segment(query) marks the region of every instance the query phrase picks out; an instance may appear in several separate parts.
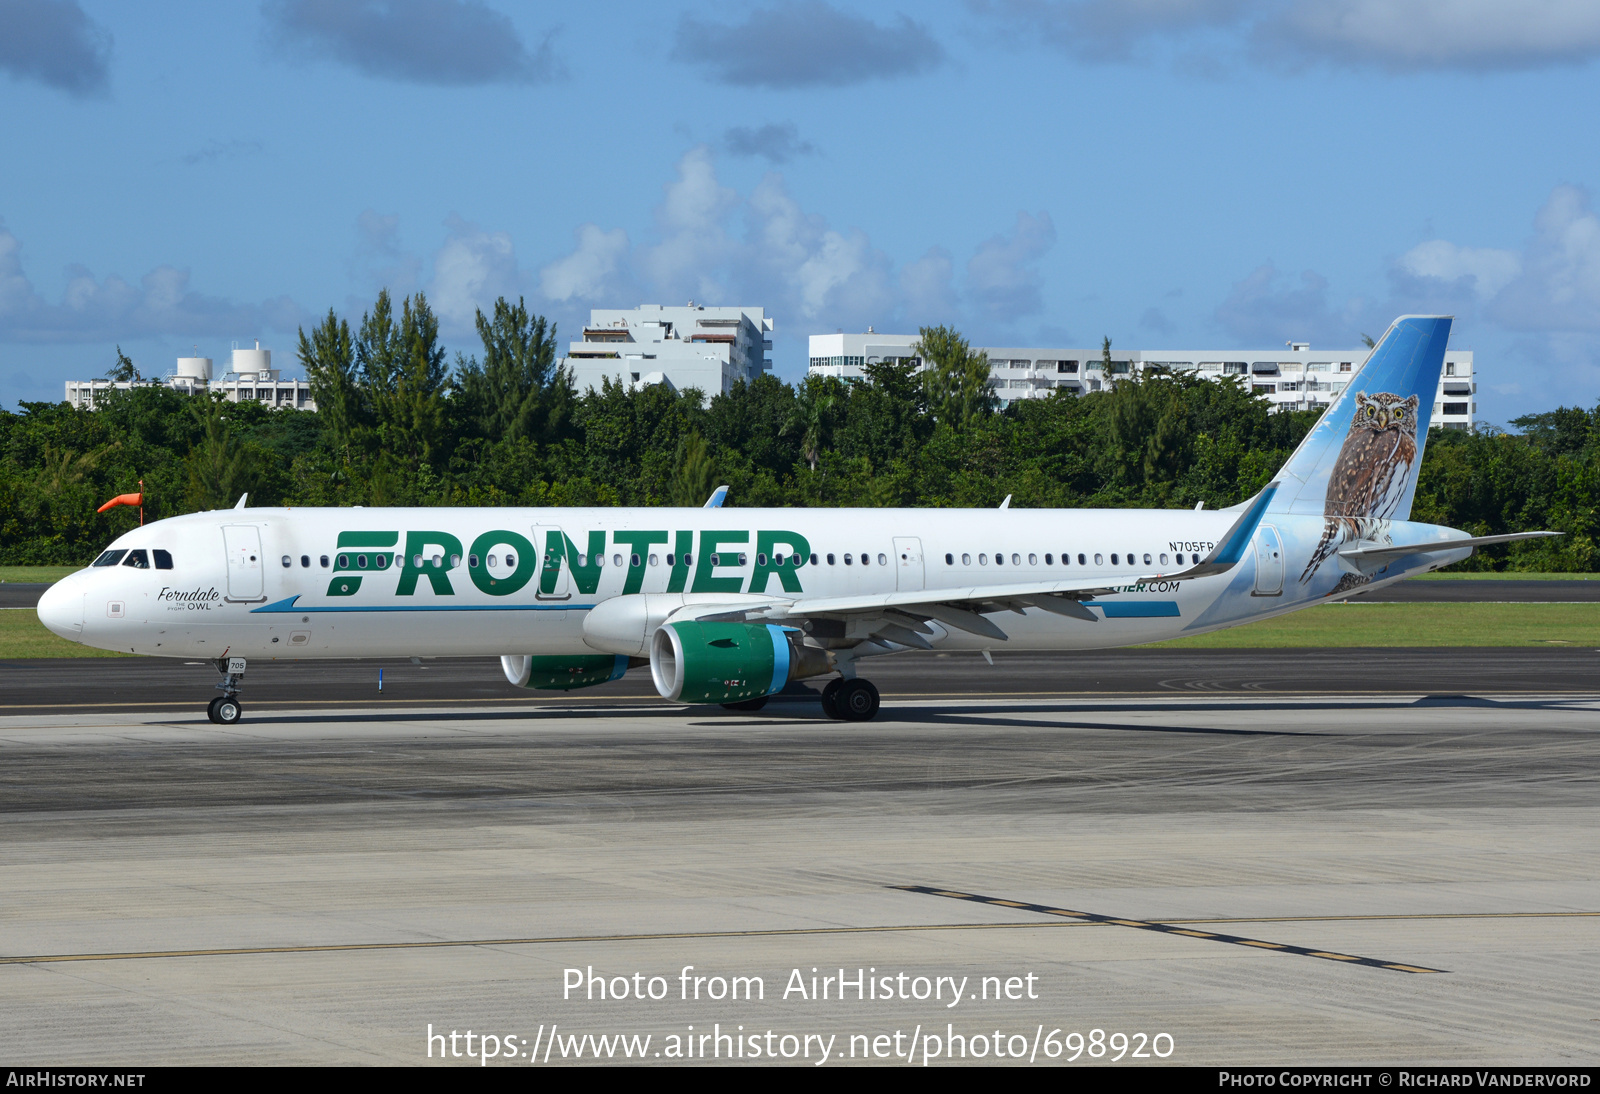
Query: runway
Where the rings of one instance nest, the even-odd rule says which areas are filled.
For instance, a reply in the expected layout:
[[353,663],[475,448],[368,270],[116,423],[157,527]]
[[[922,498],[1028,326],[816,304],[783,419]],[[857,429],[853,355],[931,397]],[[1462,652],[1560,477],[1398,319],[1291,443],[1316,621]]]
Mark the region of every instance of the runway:
[[214,727],[197,710],[33,711],[0,716],[0,889],[6,892],[0,1010],[12,1058],[30,1063],[420,1063],[468,1063],[445,1033],[492,1033],[500,1064],[555,1064],[636,1050],[647,1063],[674,1063],[673,1045],[724,1055],[772,1048],[781,1063],[875,1063],[968,1062],[1065,1062],[1075,1033],[1082,1063],[1108,1061],[1082,1046],[1124,1044],[1124,1062],[1214,1064],[1595,1063],[1593,984],[1600,979],[1599,687],[1584,693],[1361,694],[1168,691],[1137,695],[898,697],[868,726],[827,722],[799,701],[751,715],[674,708],[629,696],[296,707],[258,703],[240,726]]
[[[1378,649],[1128,649],[1066,653],[994,653],[992,666],[975,653],[905,653],[864,663],[862,672],[880,688],[887,703],[924,699],[1059,698],[1130,695],[1519,694],[1600,694],[1600,651],[1578,647],[1524,648],[1465,647]],[[444,658],[423,660],[251,661],[241,696],[249,718],[255,711],[282,711],[342,705],[388,709],[443,704],[603,708],[658,701],[647,669],[636,669],[614,683],[570,693],[529,691],[508,685],[496,658]],[[200,711],[216,692],[217,672],[207,663],[148,658],[0,660],[0,714],[71,711]],[[793,684],[780,701],[816,705],[817,684]]]

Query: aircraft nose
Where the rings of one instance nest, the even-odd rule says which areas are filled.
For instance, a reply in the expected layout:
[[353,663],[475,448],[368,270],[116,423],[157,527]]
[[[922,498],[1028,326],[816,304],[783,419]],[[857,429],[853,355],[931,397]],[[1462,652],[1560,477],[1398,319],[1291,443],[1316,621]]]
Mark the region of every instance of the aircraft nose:
[[40,621],[51,631],[61,637],[74,641],[80,641],[84,622],[84,595],[76,575],[71,575],[54,584],[41,596],[36,609]]

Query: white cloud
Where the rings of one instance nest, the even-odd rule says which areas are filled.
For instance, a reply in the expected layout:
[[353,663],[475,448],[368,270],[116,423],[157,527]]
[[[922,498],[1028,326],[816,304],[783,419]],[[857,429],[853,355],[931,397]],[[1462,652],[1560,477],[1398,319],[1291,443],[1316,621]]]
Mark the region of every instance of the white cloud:
[[1374,65],[1395,70],[1450,68],[1473,69],[1520,69],[1585,62],[1600,53],[1600,6],[1589,0],[1352,0],[1297,0],[1285,11],[1263,22],[1259,30],[1265,40],[1293,45],[1313,57],[1356,65]]
[[492,312],[494,300],[502,296],[513,298],[521,294],[523,281],[518,267],[511,238],[508,232],[487,232],[453,214],[445,222],[450,234],[434,257],[433,276],[427,293],[432,306],[443,322],[458,328],[471,329],[478,309]]
[[1303,271],[1297,280],[1281,273],[1270,261],[1256,268],[1250,275],[1235,284],[1214,315],[1224,328],[1240,342],[1271,345],[1295,339],[1342,346],[1354,344],[1364,325],[1372,326],[1369,310],[1361,299],[1350,299],[1338,308],[1330,305],[1327,279],[1313,271]]
[[711,151],[708,146],[699,146],[687,152],[678,165],[678,179],[664,188],[666,196],[656,212],[656,222],[662,238],[659,244],[641,250],[635,260],[646,279],[670,300],[695,298],[703,300],[724,297],[724,286],[714,273],[724,268],[736,249],[724,223],[742,202],[737,192],[718,183]]
[[1521,269],[1521,259],[1515,252],[1497,249],[1462,247],[1444,240],[1433,240],[1417,245],[1396,261],[1396,270],[1412,277],[1452,283],[1465,282],[1474,296],[1480,300],[1489,299],[1517,277]]
[[1491,318],[1504,326],[1525,331],[1600,331],[1600,222],[1592,208],[1588,193],[1576,186],[1564,185],[1555,188],[1535,219],[1534,235],[1521,255],[1521,275],[1506,284],[1487,309]]
[[1034,264],[1054,245],[1056,234],[1049,212],[1042,212],[1036,217],[1019,211],[1014,229],[1010,236],[994,236],[983,244],[968,263],[968,288],[980,306],[992,317],[1005,322],[1043,310],[1041,290],[1043,279]]
[[881,26],[861,16],[838,10],[820,0],[781,0],[772,7],[752,11],[742,26],[705,22],[688,15],[681,16],[672,57],[676,60],[705,67],[717,81],[736,86],[787,89],[824,86],[846,86],[873,80],[918,74],[941,66],[946,61],[945,51],[924,27],[902,14],[890,26]]
[[301,322],[304,310],[284,295],[258,304],[241,304],[191,290],[189,272],[165,265],[155,267],[134,284],[115,274],[99,279],[83,265],[69,266],[60,303],[52,305],[39,293],[22,268],[20,241],[0,223],[0,340],[16,342],[90,342],[164,335],[245,337],[266,329],[293,330]]
[[593,223],[583,224],[574,234],[577,244],[573,252],[542,267],[540,271],[540,290],[546,298],[563,303],[580,301],[599,302],[616,293],[624,281],[622,266],[630,249],[626,232],[621,227],[607,232]]
[[1600,55],[1600,6],[1589,0],[1280,0],[968,0],[973,9],[1087,61],[1125,61],[1161,44],[1205,50],[1187,55],[1185,67],[1217,70],[1216,57],[1227,51],[1253,54],[1260,63],[1281,67],[1318,63],[1396,71],[1455,69],[1474,71],[1527,69],[1585,63]]

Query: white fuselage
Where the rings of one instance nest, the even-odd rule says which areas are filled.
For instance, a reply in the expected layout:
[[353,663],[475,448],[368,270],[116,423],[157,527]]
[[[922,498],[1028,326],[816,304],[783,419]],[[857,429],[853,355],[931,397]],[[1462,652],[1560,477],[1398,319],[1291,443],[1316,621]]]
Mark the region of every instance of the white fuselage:
[[[218,510],[168,519],[128,532],[110,547],[144,555],[146,566],[96,565],[69,576],[46,593],[38,613],[53,632],[97,648],[171,657],[321,658],[594,653],[584,636],[583,618],[599,603],[631,593],[674,593],[692,601],[821,597],[1060,580],[1090,580],[1119,590],[1088,602],[1094,621],[1027,608],[995,614],[1009,641],[933,625],[932,645],[945,648],[1081,649],[1142,644],[1263,618],[1324,601],[1338,570],[1308,585],[1298,579],[1323,527],[1322,519],[1269,514],[1236,567],[1215,576],[1177,581],[1138,579],[1184,571],[1211,551],[1238,517],[1231,511],[1153,510],[972,510],[355,508]],[[1461,559],[1471,552],[1462,548],[1370,574],[1374,586]],[[1441,538],[1445,529],[1395,522],[1388,535],[1398,543]],[[171,569],[157,568],[158,551],[170,556]]]

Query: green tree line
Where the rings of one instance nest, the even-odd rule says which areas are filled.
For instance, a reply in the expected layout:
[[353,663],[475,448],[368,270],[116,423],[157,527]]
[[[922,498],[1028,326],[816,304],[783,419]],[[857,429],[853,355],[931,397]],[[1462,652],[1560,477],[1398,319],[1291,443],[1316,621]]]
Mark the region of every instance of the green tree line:
[[[187,396],[158,385],[102,397],[94,412],[59,403],[23,403],[19,412],[0,411],[0,564],[82,564],[139,519],[131,508],[96,514],[99,503],[144,484],[147,520],[232,505],[247,491],[253,506],[535,506],[700,505],[718,483],[731,485],[730,506],[994,507],[1009,493],[1015,507],[1228,507],[1254,494],[1270,480],[1317,418],[1314,412],[1274,414],[1242,385],[1153,370],[1077,398],[1064,392],[998,409],[988,383],[988,361],[952,329],[925,328],[916,352],[931,366],[920,374],[911,360],[869,365],[861,383],[811,376],[792,386],[767,375],[704,401],[700,392],[616,386],[580,395],[559,363],[555,325],[504,298],[477,318],[478,348],[449,360],[434,313],[422,293],[396,302],[385,292],[355,326],[333,313],[299,336],[297,349],[319,409],[311,412]],[[1466,567],[1591,571],[1600,560],[1600,409],[1564,408],[1518,420],[1519,434],[1434,431],[1427,448],[1413,516],[1481,535],[1549,527],[1568,536],[1479,553]]]

